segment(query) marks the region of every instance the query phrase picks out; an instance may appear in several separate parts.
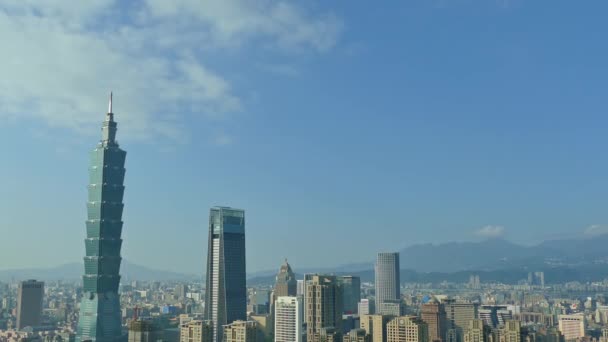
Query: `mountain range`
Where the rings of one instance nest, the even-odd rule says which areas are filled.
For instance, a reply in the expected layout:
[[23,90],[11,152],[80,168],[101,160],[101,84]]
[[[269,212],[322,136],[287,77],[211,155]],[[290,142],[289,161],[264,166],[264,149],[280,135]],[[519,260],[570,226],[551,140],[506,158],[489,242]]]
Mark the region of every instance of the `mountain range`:
[[[69,263],[64,265],[48,268],[34,268],[22,269],[0,270],[0,281],[4,281],[32,279],[51,281],[58,280],[80,280],[84,271],[84,267],[82,263]],[[153,281],[151,280],[177,281],[196,280],[197,276],[175,272],[159,270],[131,263],[124,259],[121,268],[121,273],[123,280],[128,281],[132,280]],[[200,274],[198,278],[200,281]]]
[[[400,251],[400,263],[403,281],[437,282],[445,280],[452,281],[467,281],[469,274],[479,274],[483,282],[491,280],[512,283],[525,278],[528,271],[544,271],[546,280],[558,282],[579,280],[583,281],[602,280],[608,277],[608,234],[584,239],[568,239],[547,241],[531,246],[520,245],[503,239],[494,239],[478,242],[452,242],[440,244],[419,244],[408,247]],[[81,263],[71,263],[51,268],[43,268],[0,270],[0,281],[29,279],[54,280],[79,280],[84,270]],[[202,277],[198,275],[158,270],[124,261],[120,271],[124,280],[189,280],[200,281]],[[363,281],[373,280],[373,261],[366,263],[349,264],[333,267],[298,269],[297,265],[291,265],[299,274],[308,273],[328,273],[360,275]],[[269,270],[249,274],[249,283],[271,282],[278,270]]]

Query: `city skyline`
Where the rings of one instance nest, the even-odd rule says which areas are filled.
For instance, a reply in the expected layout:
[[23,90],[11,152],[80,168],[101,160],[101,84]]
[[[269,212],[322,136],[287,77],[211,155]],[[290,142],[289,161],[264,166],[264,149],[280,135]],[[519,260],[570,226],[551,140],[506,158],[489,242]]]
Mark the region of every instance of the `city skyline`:
[[[603,207],[608,164],[602,157],[606,107],[602,92],[608,51],[596,40],[606,30],[602,15],[608,7],[605,3],[559,4],[551,2],[495,1],[415,2],[371,10],[366,5],[319,2],[309,5],[265,2],[256,7],[240,2],[193,11],[186,5],[163,9],[146,0],[126,9],[114,0],[76,6],[14,2],[0,4],[0,36],[6,48],[0,83],[0,147],[5,162],[0,174],[7,196],[1,199],[0,229],[8,247],[0,251],[1,268],[49,267],[78,261],[85,252],[82,245],[87,154],[108,91],[115,90],[124,137],[120,144],[131,152],[130,171],[136,174],[126,195],[124,258],[137,264],[200,274],[206,259],[206,224],[201,224],[200,209],[228,204],[248,211],[248,246],[260,247],[248,256],[249,271],[273,269],[286,256],[297,270],[321,265],[371,261],[378,250],[397,250],[416,243],[477,240],[493,235],[528,244],[557,237],[590,236],[608,231],[608,218]],[[322,233],[326,236],[314,255],[302,247]],[[10,257],[26,244],[43,256]],[[175,266],[163,250],[181,250],[183,262]],[[295,247],[285,243],[295,232],[307,232]],[[167,23],[189,18],[177,32],[167,29]],[[347,236],[349,248],[331,243]],[[238,19],[242,13],[252,20],[242,25]],[[373,215],[369,212],[392,212],[396,215]],[[149,19],[143,28],[135,18]],[[264,26],[264,13],[273,13]],[[369,226],[378,232],[370,237]]]

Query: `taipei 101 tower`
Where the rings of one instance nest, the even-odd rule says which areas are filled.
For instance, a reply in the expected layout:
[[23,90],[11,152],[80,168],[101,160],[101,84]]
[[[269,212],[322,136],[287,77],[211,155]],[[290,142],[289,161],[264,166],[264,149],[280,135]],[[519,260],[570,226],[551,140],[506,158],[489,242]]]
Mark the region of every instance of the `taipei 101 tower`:
[[126,340],[122,333],[120,303],[118,292],[120,277],[119,273],[121,260],[120,250],[122,242],[121,235],[123,223],[122,221],[125,167],[124,167],[126,152],[121,149],[115,139],[117,127],[112,110],[112,94],[110,100],[108,112],[102,126],[102,139],[91,153],[91,162],[89,170],[89,177],[85,248],[83,286],[83,297],[81,302],[77,334],[77,341],[113,342]]

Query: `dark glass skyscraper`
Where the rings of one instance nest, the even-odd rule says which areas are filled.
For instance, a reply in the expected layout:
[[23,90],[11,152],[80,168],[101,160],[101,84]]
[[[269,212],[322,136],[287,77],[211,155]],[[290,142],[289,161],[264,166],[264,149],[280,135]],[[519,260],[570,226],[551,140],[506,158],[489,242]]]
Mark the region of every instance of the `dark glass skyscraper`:
[[121,326],[121,315],[118,289],[120,278],[119,272],[121,260],[120,251],[122,242],[121,235],[123,223],[122,218],[125,168],[124,167],[126,152],[120,149],[115,139],[117,128],[112,111],[112,99],[110,96],[110,104],[108,112],[102,126],[102,139],[91,153],[91,165],[89,169],[89,178],[87,210],[88,218],[86,222],[87,234],[85,241],[86,256],[84,257],[85,273],[83,277],[83,296],[80,308],[77,336],[78,341],[94,341],[99,342],[120,341],[123,337]]
[[205,304],[205,318],[213,322],[214,334],[214,342],[222,341],[222,326],[229,324],[237,320],[247,320],[246,264],[245,255],[245,215],[243,210],[226,207],[215,207],[210,210],[207,266]]

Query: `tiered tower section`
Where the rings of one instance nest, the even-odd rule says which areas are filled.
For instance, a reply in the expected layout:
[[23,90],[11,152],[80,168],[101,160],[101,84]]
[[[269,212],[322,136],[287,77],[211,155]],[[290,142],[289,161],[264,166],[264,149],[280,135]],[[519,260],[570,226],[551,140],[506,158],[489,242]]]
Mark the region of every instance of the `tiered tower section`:
[[85,271],[83,278],[83,297],[80,307],[80,313],[77,336],[79,341],[95,341],[100,342],[119,341],[123,339],[120,305],[118,290],[120,280],[121,244],[123,202],[126,152],[121,149],[115,139],[117,127],[112,110],[112,95],[110,101],[109,109],[102,127],[102,139],[97,146],[91,153],[91,165],[89,171],[89,178],[86,227],[87,231],[87,237],[85,241],[86,255],[84,259]]

